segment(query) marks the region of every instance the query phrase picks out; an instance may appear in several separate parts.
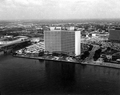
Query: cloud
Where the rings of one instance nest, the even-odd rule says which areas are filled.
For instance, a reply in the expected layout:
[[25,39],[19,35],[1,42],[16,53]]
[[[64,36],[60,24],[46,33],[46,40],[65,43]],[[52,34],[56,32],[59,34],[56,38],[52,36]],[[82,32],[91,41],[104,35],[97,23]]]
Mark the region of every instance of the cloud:
[[0,3],[5,4],[2,6],[7,7],[16,7],[14,6],[18,7],[22,6],[23,7],[27,7],[25,6],[30,7],[35,6],[39,5],[38,6],[42,5],[42,0],[2,0],[4,1]]
[[120,9],[120,0],[0,0],[0,19],[6,19],[4,18],[12,19],[16,18],[17,19],[30,19],[34,18],[39,19],[69,19],[94,18],[116,18],[120,17],[120,13],[119,15]]

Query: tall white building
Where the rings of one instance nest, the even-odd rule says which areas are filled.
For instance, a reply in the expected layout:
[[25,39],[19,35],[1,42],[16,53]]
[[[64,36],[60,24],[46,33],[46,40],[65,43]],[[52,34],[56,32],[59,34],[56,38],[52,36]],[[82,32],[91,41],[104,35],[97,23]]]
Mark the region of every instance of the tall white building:
[[81,32],[79,31],[75,31],[75,54],[76,56],[81,54]]
[[55,51],[66,52],[70,54],[68,55],[74,55],[76,56],[81,54],[81,33],[80,31],[68,30],[52,30],[54,29],[46,31],[45,30],[44,35],[45,47],[45,51],[53,52]]

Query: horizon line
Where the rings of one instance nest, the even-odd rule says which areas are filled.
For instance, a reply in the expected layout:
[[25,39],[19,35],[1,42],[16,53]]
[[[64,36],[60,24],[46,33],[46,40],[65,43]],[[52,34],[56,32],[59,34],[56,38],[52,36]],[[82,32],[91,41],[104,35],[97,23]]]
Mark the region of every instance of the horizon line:
[[5,19],[7,20],[3,19],[4,20],[1,19],[0,21],[64,21],[77,20],[120,20],[120,18],[84,18],[82,19]]

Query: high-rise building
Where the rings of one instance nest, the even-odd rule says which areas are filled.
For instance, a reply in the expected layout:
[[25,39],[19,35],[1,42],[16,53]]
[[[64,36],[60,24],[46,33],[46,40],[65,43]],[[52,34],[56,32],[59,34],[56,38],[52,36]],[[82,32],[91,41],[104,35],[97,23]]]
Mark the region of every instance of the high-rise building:
[[44,34],[45,47],[45,51],[53,52],[56,51],[65,52],[70,54],[68,55],[80,55],[81,51],[81,33],[80,31],[76,31],[72,30],[73,31],[69,30],[47,30],[49,31],[45,31]]

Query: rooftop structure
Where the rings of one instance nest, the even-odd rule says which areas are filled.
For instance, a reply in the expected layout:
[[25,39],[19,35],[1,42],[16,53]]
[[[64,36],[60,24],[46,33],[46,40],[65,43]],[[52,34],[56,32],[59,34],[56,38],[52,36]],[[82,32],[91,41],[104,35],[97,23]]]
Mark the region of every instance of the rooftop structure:
[[51,30],[49,31],[56,31],[61,30],[59,31],[63,30],[74,31],[75,29],[75,27],[73,26],[67,27],[63,26],[65,27],[61,26],[63,27],[57,26],[52,26],[48,28]]

